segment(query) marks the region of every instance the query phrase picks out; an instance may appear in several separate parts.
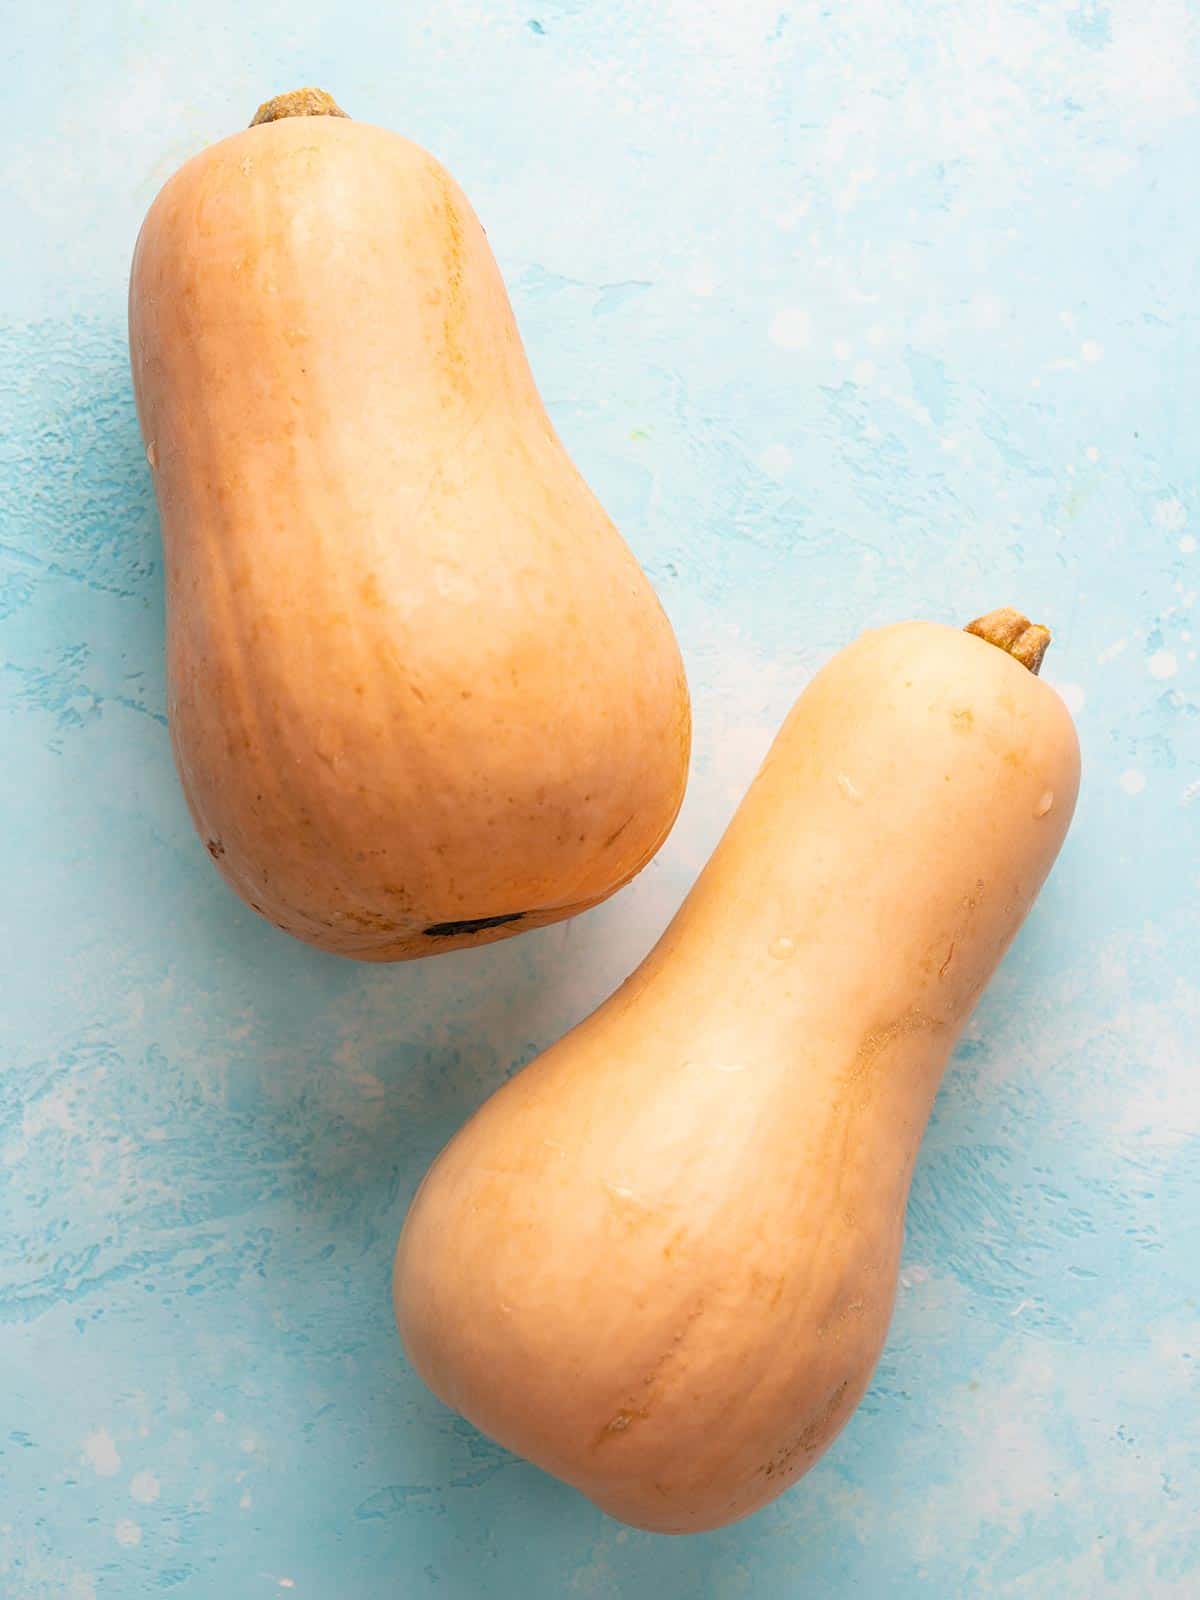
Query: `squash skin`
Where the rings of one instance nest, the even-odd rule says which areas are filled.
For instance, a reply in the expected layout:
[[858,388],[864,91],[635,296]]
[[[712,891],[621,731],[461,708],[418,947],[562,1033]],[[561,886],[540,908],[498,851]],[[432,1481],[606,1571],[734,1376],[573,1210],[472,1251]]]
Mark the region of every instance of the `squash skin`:
[[195,825],[224,877],[258,912],[302,939],[348,956],[394,961],[487,942],[564,917],[604,899],[646,864],[669,831],[684,793],[691,737],[687,686],[674,634],[643,572],[565,453],[539,399],[491,250],[466,198],[435,159],[395,133],[325,114],[265,122],[205,150],[173,175],[150,209],[135,249],[130,292],[130,340],[135,392],[162,519],[166,574],[169,725],[180,778]]
[[414,1199],[397,1249],[396,1316],[410,1360],[435,1393],[493,1438],[579,1488],[615,1518],[673,1534],[715,1528],[771,1501],[810,1468],[845,1424],[868,1385],[891,1318],[911,1170],[937,1087],[956,1037],[1050,870],[1072,815],[1080,776],[1075,730],[1060,697],[1000,649],[952,628],[914,622],[866,634],[819,673],[796,704],[717,850],[657,947],[606,1004],[494,1094],[441,1153]]

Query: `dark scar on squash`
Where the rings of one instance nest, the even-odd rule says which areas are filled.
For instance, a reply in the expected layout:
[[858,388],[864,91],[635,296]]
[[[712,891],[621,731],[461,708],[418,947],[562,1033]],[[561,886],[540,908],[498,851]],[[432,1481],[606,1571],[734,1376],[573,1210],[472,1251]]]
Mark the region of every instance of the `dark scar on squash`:
[[512,913],[471,919],[441,922],[425,927],[422,935],[433,938],[446,938],[464,935],[516,922],[525,917],[527,913]]

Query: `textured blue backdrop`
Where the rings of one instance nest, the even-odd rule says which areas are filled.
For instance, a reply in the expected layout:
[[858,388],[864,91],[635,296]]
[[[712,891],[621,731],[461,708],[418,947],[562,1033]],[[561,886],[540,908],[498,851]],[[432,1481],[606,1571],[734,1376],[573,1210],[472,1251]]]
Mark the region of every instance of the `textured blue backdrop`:
[[[1200,673],[1196,657],[1200,7],[1180,0],[845,0],[841,3],[437,0],[25,6],[4,2],[0,372],[0,1003],[0,1592],[6,1600],[297,1595],[297,1600],[462,1597],[1154,1596],[1200,1593]],[[384,971],[307,951],[257,920],[221,886],[185,817],[164,729],[161,552],[125,365],[124,286],[135,230],[157,187],[188,154],[246,123],[261,98],[307,81],[434,149],[458,176],[488,226],[555,423],[656,582],[683,642],[694,691],[698,750],[685,814],[660,857],[632,888],[589,917],[485,951]],[[1056,629],[1047,671],[1078,715],[1086,765],[1080,812],[1061,864],[954,1060],[917,1173],[894,1333],[869,1398],[806,1483],[747,1525],[681,1543],[626,1531],[443,1411],[404,1367],[389,1311],[389,1256],[408,1197],[442,1140],[494,1085],[589,1009],[649,946],[705,857],[787,707],[817,663],[865,626],[912,615],[956,621],[1011,602]]]

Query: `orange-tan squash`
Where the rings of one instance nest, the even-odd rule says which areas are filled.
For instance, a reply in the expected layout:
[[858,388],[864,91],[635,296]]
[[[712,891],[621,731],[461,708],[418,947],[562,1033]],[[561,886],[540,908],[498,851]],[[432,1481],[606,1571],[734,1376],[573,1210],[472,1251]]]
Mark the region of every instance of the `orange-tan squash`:
[[917,621],[866,634],[818,674],[792,711],[720,845],[660,943],[612,999],[489,1099],[442,1152],[416,1195],[399,1242],[395,1279],[397,1318],[411,1361],[435,1392],[493,1438],[576,1486],[614,1517],[663,1533],[708,1529],[744,1516],[780,1494],[815,1462],[859,1403],[881,1350],[893,1302],[910,1173],[935,1092],[956,1036],[1039,890],[1068,828],[1078,789],[1078,743],[1063,701],[1033,674],[1049,636],[1013,613],[995,613],[968,632]]
[[161,514],[166,564],[169,723],[179,772],[196,827],[224,876],[256,910],[305,940],[351,956],[388,961],[484,942],[570,915],[606,897],[647,863],[671,827],[685,786],[691,728],[686,683],[673,632],[641,568],[569,460],[541,404],[484,231],[457,185],[431,156],[399,135],[346,118],[320,91],[302,91],[266,105],[250,128],[205,150],[172,176],[149,211],[135,249],[130,290],[130,346],[137,404]]

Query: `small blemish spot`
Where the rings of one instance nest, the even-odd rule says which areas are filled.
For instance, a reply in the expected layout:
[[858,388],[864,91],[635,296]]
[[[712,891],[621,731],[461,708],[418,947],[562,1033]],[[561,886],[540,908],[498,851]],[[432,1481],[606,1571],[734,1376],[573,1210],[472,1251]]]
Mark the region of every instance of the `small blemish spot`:
[[701,1058],[685,1060],[682,1064],[682,1069],[686,1071],[696,1070],[721,1072],[727,1074],[741,1072],[744,1068],[744,1063]]
[[154,441],[150,441],[146,447],[146,459],[152,471],[157,468],[157,455],[156,446]]
[[846,798],[853,803],[861,803],[863,797],[862,793],[847,774],[843,773],[837,775],[838,787]]
[[456,937],[498,927],[521,920],[526,913],[513,913],[479,918],[450,921],[429,925],[423,930],[424,936],[433,938]]
[[772,940],[768,947],[768,954],[774,959],[783,961],[791,957],[795,952],[795,943],[789,936],[781,935]]
[[1052,809],[1054,802],[1054,795],[1051,790],[1047,790],[1042,793],[1035,806],[1033,814],[1035,818],[1045,817]]

